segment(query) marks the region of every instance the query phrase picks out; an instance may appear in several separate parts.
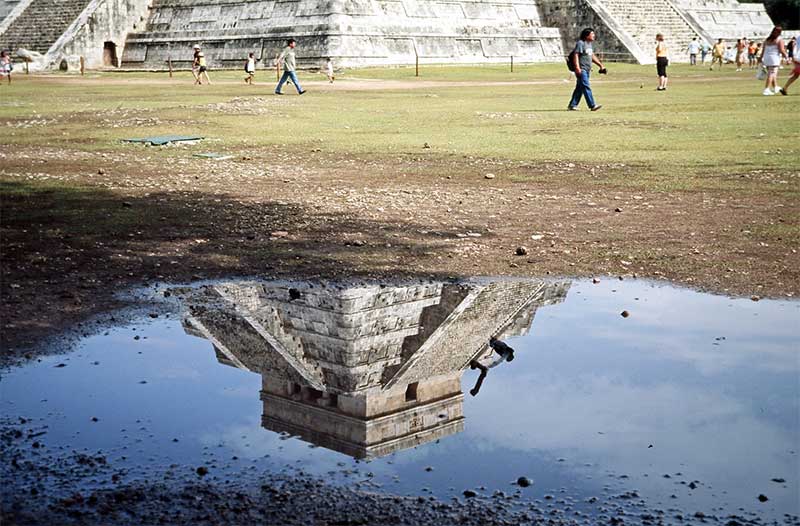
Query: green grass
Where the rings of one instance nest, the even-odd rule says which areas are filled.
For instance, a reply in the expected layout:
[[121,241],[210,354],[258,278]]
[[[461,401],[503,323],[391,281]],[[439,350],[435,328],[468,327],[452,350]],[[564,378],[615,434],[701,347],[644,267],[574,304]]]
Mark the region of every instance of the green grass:
[[[512,74],[507,66],[421,66],[421,77],[414,77],[414,67],[350,70],[339,73],[335,91],[312,81],[307,95],[298,98],[289,86],[282,98],[273,97],[274,73],[260,70],[255,88],[239,83],[244,74],[234,71],[212,71],[213,86],[195,87],[188,73],[179,71],[171,81],[165,73],[93,73],[80,82],[68,74],[48,79],[18,75],[14,84],[0,88],[0,123],[5,147],[52,144],[71,149],[115,151],[134,147],[119,142],[119,138],[162,133],[199,133],[216,139],[214,150],[255,150],[282,145],[296,151],[320,147],[326,152],[379,157],[410,152],[443,157],[489,157],[530,163],[564,161],[596,165],[627,165],[600,179],[585,176],[587,181],[667,191],[712,189],[735,191],[744,186],[750,191],[798,195],[797,163],[800,158],[798,109],[800,82],[793,97],[761,97],[762,86],[750,71],[735,73],[732,68],[720,72],[680,65],[670,67],[671,83],[668,93],[655,93],[655,67],[612,63],[608,77],[593,76],[594,95],[605,108],[598,113],[564,111],[574,83],[561,63],[541,65],[517,64]],[[267,100],[252,107],[264,108],[265,114],[231,115],[209,110],[207,105],[255,95]],[[100,119],[109,111],[130,111],[141,117],[158,117],[160,126],[114,128]],[[26,128],[10,127],[26,119],[53,119],[49,125]],[[173,149],[149,149],[148,155],[186,155]],[[403,81],[392,89],[363,89],[382,84],[374,81]],[[323,80],[321,74],[301,73],[301,81]],[[762,169],[771,177],[739,177]],[[525,176],[510,173],[511,179],[525,180]],[[426,142],[433,148],[421,150]]]

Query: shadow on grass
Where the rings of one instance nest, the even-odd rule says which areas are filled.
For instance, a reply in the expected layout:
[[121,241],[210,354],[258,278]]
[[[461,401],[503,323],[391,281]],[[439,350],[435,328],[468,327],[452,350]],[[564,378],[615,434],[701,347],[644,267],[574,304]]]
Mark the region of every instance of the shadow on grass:
[[196,192],[156,193],[133,197],[91,187],[74,187],[5,181],[0,184],[0,216],[2,288],[0,307],[3,323],[1,341],[5,358],[10,353],[30,352],[31,347],[65,328],[80,330],[86,319],[122,305],[113,295],[126,288],[162,282],[176,283],[235,276],[274,277],[420,277],[418,259],[435,257],[454,233],[429,229],[413,222],[393,223],[316,212],[302,206],[273,201],[252,202]]

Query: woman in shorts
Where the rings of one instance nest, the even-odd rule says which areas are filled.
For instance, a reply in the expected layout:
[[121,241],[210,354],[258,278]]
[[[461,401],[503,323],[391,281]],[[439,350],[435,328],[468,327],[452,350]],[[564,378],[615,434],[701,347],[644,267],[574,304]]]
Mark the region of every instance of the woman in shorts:
[[760,58],[760,62],[767,70],[767,74],[763,96],[770,96],[779,92],[777,85],[777,77],[782,58],[788,57],[783,40],[780,37],[782,30],[781,26],[776,26],[764,42]]
[[656,53],[656,60],[657,72],[659,80],[658,84],[657,91],[665,91],[667,88],[668,77],[667,76],[667,67],[669,63],[668,59],[667,48],[663,35],[659,33],[656,37],[657,44],[655,49]]

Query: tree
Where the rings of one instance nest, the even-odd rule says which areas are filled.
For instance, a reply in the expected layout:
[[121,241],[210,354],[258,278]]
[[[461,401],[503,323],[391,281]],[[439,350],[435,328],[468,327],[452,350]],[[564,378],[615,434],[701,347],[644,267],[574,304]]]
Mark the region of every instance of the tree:
[[800,29],[800,0],[739,0],[743,3],[763,3],[768,13],[776,25],[781,25],[783,29],[794,30]]

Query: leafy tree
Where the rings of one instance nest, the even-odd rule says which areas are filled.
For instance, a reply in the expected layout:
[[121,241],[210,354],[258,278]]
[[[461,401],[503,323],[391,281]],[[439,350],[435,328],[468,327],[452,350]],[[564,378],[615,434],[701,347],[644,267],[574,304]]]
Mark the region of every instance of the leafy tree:
[[800,0],[739,0],[743,3],[763,3],[768,13],[776,25],[781,25],[784,29],[795,30],[800,29]]

